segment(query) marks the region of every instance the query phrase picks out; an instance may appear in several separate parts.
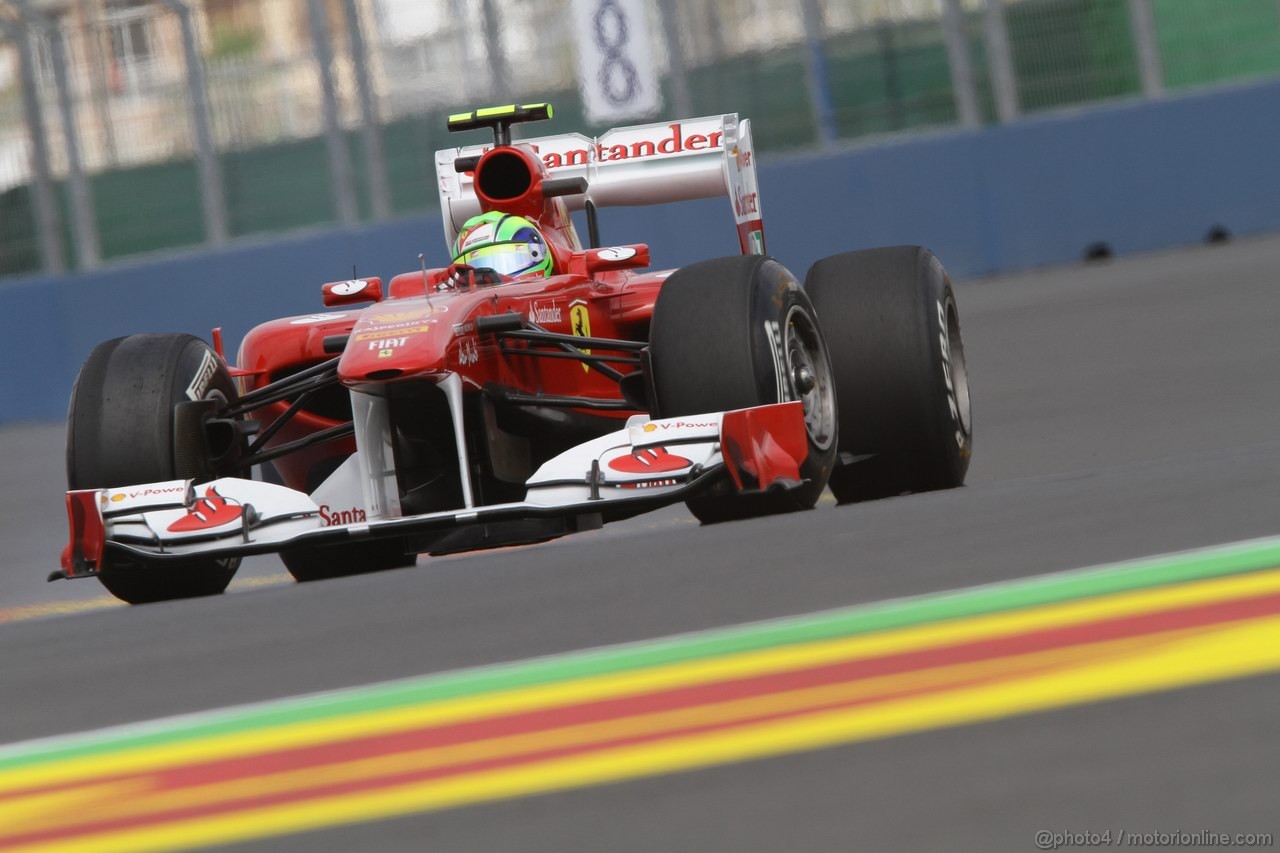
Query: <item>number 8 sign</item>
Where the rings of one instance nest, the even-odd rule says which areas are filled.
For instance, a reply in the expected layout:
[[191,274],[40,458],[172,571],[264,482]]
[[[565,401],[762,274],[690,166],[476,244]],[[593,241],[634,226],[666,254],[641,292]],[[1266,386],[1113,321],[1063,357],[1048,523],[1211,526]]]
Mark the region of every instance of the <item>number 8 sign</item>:
[[651,47],[645,0],[573,0],[574,29],[579,53],[579,86],[582,93],[586,117],[592,124],[652,115],[661,109],[660,89]]

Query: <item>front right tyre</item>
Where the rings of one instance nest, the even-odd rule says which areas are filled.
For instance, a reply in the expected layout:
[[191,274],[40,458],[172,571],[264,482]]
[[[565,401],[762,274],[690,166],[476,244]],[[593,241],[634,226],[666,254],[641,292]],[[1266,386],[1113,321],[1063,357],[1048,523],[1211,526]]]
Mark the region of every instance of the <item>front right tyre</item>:
[[279,556],[290,574],[297,582],[302,583],[409,567],[416,563],[417,554],[406,554],[404,544],[398,540],[387,540],[370,543],[348,544],[323,547],[306,547],[282,551]]
[[836,394],[831,363],[813,306],[793,275],[774,259],[752,255],[726,257],[693,264],[674,272],[665,281],[656,302],[650,332],[650,351],[658,414],[664,418],[718,412],[797,400],[803,404],[809,453],[800,468],[801,483],[797,488],[761,494],[736,494],[725,484],[686,502],[692,514],[706,524],[811,508],[821,496],[834,463],[837,443]]

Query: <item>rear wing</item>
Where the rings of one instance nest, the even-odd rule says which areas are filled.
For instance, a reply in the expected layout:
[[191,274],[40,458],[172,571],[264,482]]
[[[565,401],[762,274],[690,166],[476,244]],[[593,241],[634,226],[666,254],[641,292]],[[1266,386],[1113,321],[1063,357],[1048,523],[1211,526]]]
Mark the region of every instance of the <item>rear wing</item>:
[[[553,178],[586,178],[588,192],[563,198],[570,210],[582,209],[589,199],[596,207],[649,205],[721,196],[730,197],[742,254],[765,254],[763,220],[749,120],[730,114],[610,129],[595,139],[576,132],[522,140],[515,144],[532,146]],[[436,151],[436,165],[446,241],[451,246],[465,220],[482,212],[472,185],[473,175],[454,170],[457,158],[482,154],[492,146],[476,145]]]

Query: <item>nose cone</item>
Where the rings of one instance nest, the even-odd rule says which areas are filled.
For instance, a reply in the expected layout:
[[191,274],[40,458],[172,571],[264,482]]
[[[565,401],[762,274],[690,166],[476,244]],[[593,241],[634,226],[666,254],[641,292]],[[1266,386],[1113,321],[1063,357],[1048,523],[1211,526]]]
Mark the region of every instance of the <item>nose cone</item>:
[[395,300],[373,306],[363,311],[354,327],[339,364],[339,379],[348,385],[368,381],[382,381],[404,377],[444,373],[454,369],[448,362],[448,356],[455,338],[453,325],[460,321],[446,300],[440,299],[429,301],[425,299]]

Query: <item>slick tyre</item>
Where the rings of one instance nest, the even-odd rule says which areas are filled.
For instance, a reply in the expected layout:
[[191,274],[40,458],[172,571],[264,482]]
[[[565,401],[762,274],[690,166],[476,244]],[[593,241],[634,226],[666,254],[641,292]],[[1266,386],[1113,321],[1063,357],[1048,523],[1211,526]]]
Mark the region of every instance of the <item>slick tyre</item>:
[[799,473],[804,485],[786,491],[739,495],[724,483],[687,502],[692,513],[705,524],[810,508],[818,501],[833,467],[837,444],[836,399],[831,364],[813,307],[796,280],[778,261],[760,256],[734,256],[702,262],[681,269],[666,279],[656,302],[650,333],[650,350],[658,413],[663,418],[730,410],[794,400],[804,404],[809,454]]
[[[237,399],[236,388],[221,359],[201,339],[185,334],[142,334],[111,340],[96,346],[82,367],[72,391],[67,420],[66,462],[69,489],[107,488],[197,476],[188,452],[200,439],[175,429],[175,404],[185,400],[219,398],[229,402]],[[144,565],[114,556],[99,570],[98,579],[114,597],[134,604],[223,593],[239,565],[239,559],[195,558],[160,566]]]
[[279,555],[286,568],[296,581],[301,583],[402,568],[414,565],[417,554],[405,554],[403,544],[394,539],[373,543],[353,545],[342,545],[325,548],[302,548],[283,552]]
[[956,301],[950,281],[939,260],[925,248],[907,246],[865,250],[833,256],[816,262],[806,276],[805,288],[815,308],[831,354],[839,404],[840,462],[829,480],[837,501],[845,503],[962,486],[972,453],[972,426],[968,374]]

